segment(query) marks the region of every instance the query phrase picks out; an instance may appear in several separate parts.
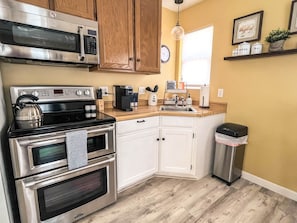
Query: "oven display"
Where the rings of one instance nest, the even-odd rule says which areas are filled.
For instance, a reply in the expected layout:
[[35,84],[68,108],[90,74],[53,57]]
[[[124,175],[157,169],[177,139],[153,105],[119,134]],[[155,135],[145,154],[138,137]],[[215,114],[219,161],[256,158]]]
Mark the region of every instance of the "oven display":
[[54,90],[54,95],[60,94],[58,95],[63,94],[63,89],[54,89],[53,92]]

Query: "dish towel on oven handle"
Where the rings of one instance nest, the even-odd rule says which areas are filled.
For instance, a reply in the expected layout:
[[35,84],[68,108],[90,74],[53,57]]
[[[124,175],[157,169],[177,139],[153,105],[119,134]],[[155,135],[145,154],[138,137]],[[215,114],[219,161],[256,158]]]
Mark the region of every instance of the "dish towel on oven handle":
[[78,131],[67,132],[66,135],[66,148],[67,152],[68,168],[70,170],[85,166],[86,166],[88,162],[87,145],[87,131],[85,130],[80,130]]

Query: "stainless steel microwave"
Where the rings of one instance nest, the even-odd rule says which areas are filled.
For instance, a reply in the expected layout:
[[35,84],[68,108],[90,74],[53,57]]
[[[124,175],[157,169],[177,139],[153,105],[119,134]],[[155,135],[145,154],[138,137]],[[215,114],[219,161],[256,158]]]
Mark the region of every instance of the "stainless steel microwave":
[[11,62],[34,63],[52,62],[79,66],[91,66],[99,64],[98,33],[98,22],[79,17],[53,11],[13,0],[0,0],[0,58],[5,61]]

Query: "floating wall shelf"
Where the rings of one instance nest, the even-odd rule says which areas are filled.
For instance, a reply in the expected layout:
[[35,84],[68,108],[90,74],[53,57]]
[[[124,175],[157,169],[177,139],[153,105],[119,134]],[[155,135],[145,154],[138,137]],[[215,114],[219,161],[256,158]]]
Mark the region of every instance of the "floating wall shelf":
[[297,54],[297,49],[288,49],[290,50],[285,50],[273,52],[267,52],[259,54],[246,55],[236,56],[224,57],[224,60],[240,60],[249,59],[262,58],[269,57],[280,56],[284,55]]

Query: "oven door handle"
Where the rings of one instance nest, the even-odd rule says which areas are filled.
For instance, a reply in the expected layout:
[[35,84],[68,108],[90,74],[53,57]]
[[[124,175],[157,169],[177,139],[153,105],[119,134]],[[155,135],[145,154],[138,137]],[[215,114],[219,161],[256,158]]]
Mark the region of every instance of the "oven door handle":
[[100,129],[100,128],[98,129],[88,130],[88,136],[90,137],[98,135],[102,135],[112,131],[114,130],[114,127],[107,127],[109,128],[104,128]]
[[[32,181],[28,182],[25,183],[25,187],[28,188],[38,189],[44,187],[72,178],[92,171],[92,170],[96,170],[99,169],[95,167],[101,166],[108,163],[115,162],[115,158],[113,155],[112,159],[109,155],[108,157],[102,157],[102,161],[92,164],[83,167],[68,171],[65,172],[57,175],[42,179],[38,180],[34,176]],[[67,170],[67,167],[63,168]],[[90,169],[92,169],[91,170],[87,170]]]
[[27,146],[30,150],[31,149],[35,147],[50,145],[61,143],[65,142],[65,137],[60,137],[62,138],[52,139],[39,141],[28,144],[29,145]]

